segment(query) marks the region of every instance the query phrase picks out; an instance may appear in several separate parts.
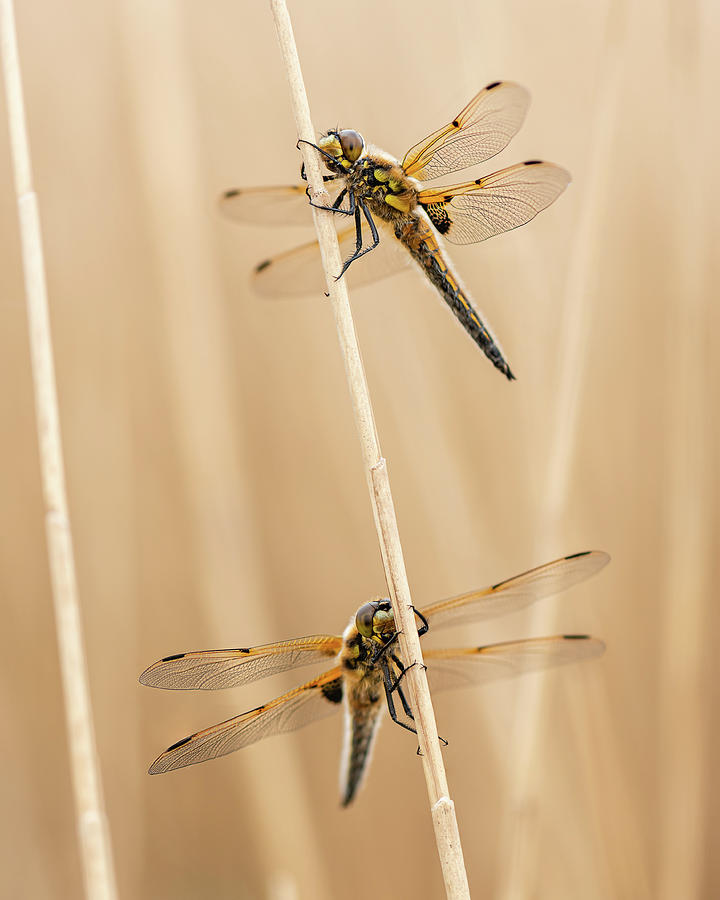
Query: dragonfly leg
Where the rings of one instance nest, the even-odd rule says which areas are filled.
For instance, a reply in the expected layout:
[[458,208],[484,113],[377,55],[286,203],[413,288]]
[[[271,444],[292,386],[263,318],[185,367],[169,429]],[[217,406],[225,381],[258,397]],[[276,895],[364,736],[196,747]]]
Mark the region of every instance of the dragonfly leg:
[[389,649],[394,643],[401,632],[397,630],[390,638],[385,641],[375,653],[371,659],[371,664],[375,665],[387,654]]
[[[337,180],[339,176],[333,175],[323,175],[323,182],[327,183],[328,182]],[[301,177],[303,181],[307,181],[307,177],[305,165],[303,161],[301,168]]]
[[425,616],[413,606],[412,608],[414,613],[419,618],[421,622],[421,626],[418,630],[418,636],[420,637],[427,633],[429,629],[429,625],[427,620]]
[[[309,187],[305,191],[311,206],[317,209],[338,213],[345,215],[354,215],[356,212],[356,205],[354,192],[346,188],[342,190],[331,206],[319,204],[314,202],[309,193]],[[348,209],[343,209],[339,207],[346,195],[348,196]]]
[[[344,263],[341,271],[335,280],[339,280],[353,262],[376,248],[380,241],[377,229],[369,210],[362,199],[358,203],[358,208],[355,212],[356,228],[356,250]],[[368,247],[362,248],[362,233],[359,209],[361,209],[369,225],[372,237],[372,244]]]
[[[406,699],[404,693],[400,684],[407,671],[414,666],[418,665],[417,661],[410,666],[404,666],[401,660],[392,652],[391,658],[400,671],[400,674],[390,688],[391,693],[397,691],[401,701],[404,711],[409,718],[414,721],[414,716]],[[444,746],[448,746],[448,741],[438,734],[438,739]],[[418,755],[422,755],[419,746],[418,748]],[[427,670],[427,666],[423,665],[423,669]]]
[[[394,690],[388,664],[386,658],[383,658],[381,664],[388,711],[393,722],[399,725],[412,733],[417,734],[416,728],[400,720],[397,714],[394,701],[392,694]],[[406,701],[401,693],[401,696],[404,710],[406,710]],[[413,719],[411,713],[409,718]]]
[[414,722],[414,716],[412,712],[411,708],[406,698],[401,686],[397,683],[395,687],[397,691],[399,697],[404,711],[408,718]]
[[[312,147],[320,153],[324,157],[337,165],[337,160],[330,154],[312,142],[301,139],[299,139],[296,144],[296,148],[300,150],[300,144],[304,143]],[[303,166],[304,169],[304,163]]]
[[[400,673],[391,687],[392,692],[397,690],[400,694],[400,683],[410,669],[419,664],[415,661],[409,666],[405,666],[395,653],[391,653],[390,657],[397,667]],[[427,670],[427,667],[423,663],[422,668]]]

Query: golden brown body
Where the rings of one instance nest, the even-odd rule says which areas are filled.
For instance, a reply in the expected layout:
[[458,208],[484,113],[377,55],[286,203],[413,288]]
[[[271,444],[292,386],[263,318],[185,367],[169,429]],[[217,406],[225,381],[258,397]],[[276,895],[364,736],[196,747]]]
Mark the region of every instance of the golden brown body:
[[334,158],[338,150],[342,151],[342,145],[332,132],[319,141],[318,148],[331,154],[326,161],[329,169],[339,174],[344,180],[346,189],[353,197],[355,203],[364,204],[371,213],[391,228],[395,236],[406,248],[423,273],[438,290],[462,325],[498,369],[511,381],[514,377],[498,345],[485,326],[466,289],[462,286],[449,258],[440,244],[439,234],[450,227],[450,220],[442,199],[436,198],[431,207],[432,220],[419,200],[421,185],[417,180],[407,174],[399,162],[377,148],[369,147],[354,161],[344,157]]
[[340,779],[343,806],[349,804],[360,786],[364,775],[367,771],[374,739],[384,707],[383,673],[377,663],[372,662],[378,649],[378,643],[360,636],[354,615],[343,635],[343,646],[338,660],[343,674],[345,711],[345,734]]
[[[331,189],[338,189],[330,210],[354,216],[354,222],[339,230],[338,238],[345,258],[339,278],[351,267],[357,284],[366,284],[402,267],[402,255],[381,245],[376,220],[390,232],[382,245],[401,244],[451,308],[458,321],[498,369],[510,380],[513,374],[448,258],[443,243],[472,244],[521,226],[554,201],[569,183],[569,173],[554,164],[530,159],[465,183],[429,188],[424,183],[484,162],[503,150],[523,122],[530,95],[518,83],[496,81],[487,85],[449,122],[409,149],[401,161],[375,147],[367,146],[361,134],[351,129],[327,131],[315,145],[332,175],[325,177]],[[222,199],[222,208],[229,217],[254,224],[291,224],[308,222],[305,185],[227,190]],[[259,293],[272,297],[310,293],[324,289],[319,274],[319,245],[313,241],[265,260],[256,267],[254,284]],[[354,264],[369,253],[376,262]]]

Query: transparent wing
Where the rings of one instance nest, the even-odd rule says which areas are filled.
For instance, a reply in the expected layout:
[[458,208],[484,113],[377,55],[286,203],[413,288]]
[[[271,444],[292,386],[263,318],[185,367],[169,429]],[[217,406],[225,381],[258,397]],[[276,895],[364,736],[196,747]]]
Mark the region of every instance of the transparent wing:
[[216,690],[246,684],[271,675],[335,657],[342,647],[342,637],[330,635],[316,635],[298,639],[248,648],[199,651],[176,654],[162,659],[145,670],[140,677],[140,682],[151,687],[175,690]]
[[[269,225],[273,226],[294,225],[312,226],[313,222],[305,185],[292,185],[290,186],[278,186],[234,189],[226,191],[219,199],[219,207],[224,216],[234,221],[257,225]],[[333,203],[341,188],[341,184],[325,183]]]
[[475,243],[525,224],[557,198],[570,181],[570,173],[555,164],[538,161],[527,161],[502,170],[475,181],[443,188],[423,191],[418,195],[418,201],[425,209],[434,225],[448,241],[457,244]]
[[434,132],[409,150],[403,159],[402,166],[407,174],[422,180],[430,180],[480,163],[492,157],[505,148],[522,124],[529,104],[529,94],[523,87],[512,82],[495,82],[482,89],[458,115],[453,121]]
[[[277,255],[260,263],[253,273],[252,282],[255,292],[266,297],[284,297],[322,293],[326,290],[325,280],[318,242],[313,241]],[[359,287],[392,275],[411,265],[411,257],[388,228],[384,227],[381,222],[376,222],[380,235],[380,245],[354,262],[345,275],[351,287]],[[350,225],[344,225],[338,232],[341,256],[345,261],[356,249],[356,232],[354,222]],[[363,244],[368,247],[372,240],[367,224],[363,223]]]
[[559,559],[492,586],[457,596],[431,605],[420,611],[427,619],[431,630],[458,623],[484,620],[519,610],[544,597],[560,593],[591,576],[609,563],[609,555],[601,551],[586,551]]
[[340,668],[336,667],[317,678],[255,709],[194,734],[172,745],[155,760],[149,770],[149,774],[159,774],[220,757],[247,746],[266,737],[295,730],[340,710],[343,691]]
[[530,672],[537,672],[551,667],[601,656],[605,649],[604,641],[585,635],[560,635],[551,637],[534,638],[488,645],[483,647],[433,650],[423,650],[423,658],[428,668],[427,674],[430,687],[433,692],[487,683],[499,679]]

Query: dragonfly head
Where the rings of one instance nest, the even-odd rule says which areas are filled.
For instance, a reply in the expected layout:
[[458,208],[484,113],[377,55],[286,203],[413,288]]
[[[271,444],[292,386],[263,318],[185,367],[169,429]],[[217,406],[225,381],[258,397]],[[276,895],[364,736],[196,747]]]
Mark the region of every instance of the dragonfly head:
[[356,615],[356,626],[361,636],[367,639],[373,639],[383,642],[395,633],[395,622],[390,602],[386,600],[375,600],[362,605]]
[[347,129],[338,131],[330,131],[319,140],[318,147],[331,158],[325,157],[326,165],[331,171],[336,169],[347,170],[363,155],[365,148],[364,138],[357,131]]

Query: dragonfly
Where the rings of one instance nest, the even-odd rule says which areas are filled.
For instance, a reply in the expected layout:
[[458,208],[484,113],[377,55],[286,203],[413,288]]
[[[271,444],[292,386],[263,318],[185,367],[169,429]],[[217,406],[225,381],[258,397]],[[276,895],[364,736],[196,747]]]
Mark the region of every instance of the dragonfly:
[[[529,103],[529,92],[514,82],[496,81],[483,88],[452,120],[409,149],[401,161],[366,142],[361,134],[353,129],[329,130],[314,145],[330,174],[324,176],[331,204],[312,204],[353,220],[337,232],[344,263],[338,279],[361,257],[364,262],[353,269],[353,284],[364,285],[414,263],[446,302],[458,320],[498,370],[510,380],[515,378],[500,348],[455,269],[444,246],[444,241],[459,245],[476,243],[527,223],[559,196],[571,179],[567,170],[535,158],[464,183],[426,188],[423,183],[484,162],[503,150],[523,123]],[[305,185],[229,189],[220,198],[221,211],[232,219],[246,223],[278,225],[310,224]],[[324,290],[318,242],[310,242],[259,263],[252,276],[256,291],[267,296],[287,296]]]
[[[408,668],[400,656],[397,631],[390,600],[379,598],[360,606],[342,635],[319,634],[252,647],[179,653],[161,659],[142,672],[139,682],[151,687],[175,690],[217,690],[248,684],[261,678],[313,664],[333,662],[322,674],[253,709],[177,741],[156,758],[148,774],[161,774],[227,755],[267,737],[289,732],[344,709],[345,733],[340,782],[342,806],[350,804],[363,781],[378,726],[386,709],[394,722],[415,733],[413,712],[401,683]],[[561,634],[471,647],[422,650],[431,692],[491,682],[497,679],[595,657],[604,653],[604,642],[585,634]],[[602,551],[587,551],[566,556],[491,586],[446,599],[416,611],[419,635],[447,626],[480,621],[517,611],[544,597],[560,593],[598,572],[610,559]]]

